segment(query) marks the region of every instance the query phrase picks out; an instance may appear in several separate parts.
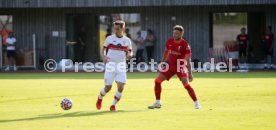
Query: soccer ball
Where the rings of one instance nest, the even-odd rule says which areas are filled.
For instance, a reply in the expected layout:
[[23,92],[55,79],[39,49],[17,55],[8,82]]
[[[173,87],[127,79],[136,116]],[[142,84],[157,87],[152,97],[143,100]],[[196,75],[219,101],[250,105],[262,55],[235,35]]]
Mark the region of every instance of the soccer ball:
[[72,103],[70,99],[68,98],[64,98],[61,102],[60,104],[62,109],[65,110],[70,110],[72,107]]

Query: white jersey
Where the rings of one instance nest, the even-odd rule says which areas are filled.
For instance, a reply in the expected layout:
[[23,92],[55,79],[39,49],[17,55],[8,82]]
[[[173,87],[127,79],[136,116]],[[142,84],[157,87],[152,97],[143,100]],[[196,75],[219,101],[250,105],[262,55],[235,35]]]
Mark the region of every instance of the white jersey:
[[126,52],[132,50],[132,45],[131,40],[127,37],[126,36],[120,37],[115,36],[117,35],[112,35],[107,37],[104,43],[104,47],[108,48],[107,57],[111,58],[110,59],[110,62],[116,62],[114,63],[125,62],[126,60]]
[[15,50],[15,46],[16,38],[12,37],[13,38],[8,37],[6,40],[7,46],[7,50]]

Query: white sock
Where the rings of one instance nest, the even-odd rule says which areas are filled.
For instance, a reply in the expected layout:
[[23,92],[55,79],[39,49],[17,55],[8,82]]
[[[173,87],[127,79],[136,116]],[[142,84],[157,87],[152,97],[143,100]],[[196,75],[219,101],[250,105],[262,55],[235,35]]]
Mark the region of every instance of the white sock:
[[104,89],[105,88],[101,89],[100,93],[98,97],[100,98],[98,99],[102,99],[105,95],[106,93]]
[[122,93],[121,93],[117,91],[115,94],[114,99],[112,103],[112,105],[116,105],[119,100],[115,99],[115,97],[119,99],[121,99]]
[[156,100],[157,105],[158,104],[161,104],[161,101],[160,100]]

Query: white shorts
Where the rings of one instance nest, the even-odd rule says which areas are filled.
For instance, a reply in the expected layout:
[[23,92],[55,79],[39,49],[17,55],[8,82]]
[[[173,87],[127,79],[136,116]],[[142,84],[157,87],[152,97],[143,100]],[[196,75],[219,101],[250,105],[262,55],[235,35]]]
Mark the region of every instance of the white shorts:
[[[116,82],[125,83],[126,83],[126,77],[127,79],[126,70],[126,63],[122,62],[118,63],[112,62],[110,62],[106,64],[105,69],[104,77],[105,85],[112,85],[113,81],[115,80]],[[121,67],[118,67],[119,66]]]

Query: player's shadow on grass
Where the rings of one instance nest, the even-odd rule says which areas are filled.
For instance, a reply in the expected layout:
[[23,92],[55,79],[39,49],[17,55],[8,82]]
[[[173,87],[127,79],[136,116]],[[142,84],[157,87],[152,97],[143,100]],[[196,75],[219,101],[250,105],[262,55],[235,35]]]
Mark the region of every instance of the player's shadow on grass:
[[36,117],[24,118],[16,119],[4,120],[0,120],[0,123],[17,122],[18,121],[28,121],[41,120],[54,119],[61,118],[80,117],[91,116],[95,116],[109,114],[125,113],[130,112],[138,112],[141,110],[134,111],[130,111],[120,110],[116,112],[104,111],[94,111],[88,112],[86,111],[74,112],[63,114],[62,113],[52,114],[40,115]]

